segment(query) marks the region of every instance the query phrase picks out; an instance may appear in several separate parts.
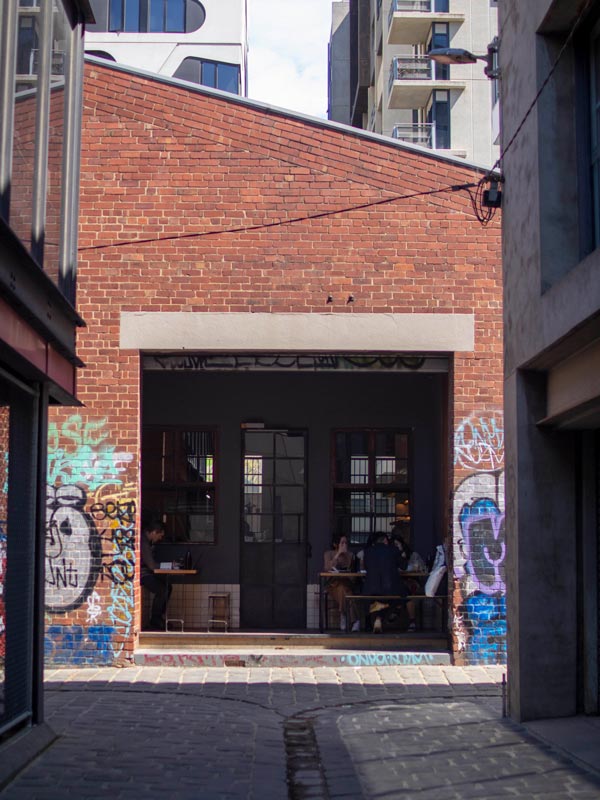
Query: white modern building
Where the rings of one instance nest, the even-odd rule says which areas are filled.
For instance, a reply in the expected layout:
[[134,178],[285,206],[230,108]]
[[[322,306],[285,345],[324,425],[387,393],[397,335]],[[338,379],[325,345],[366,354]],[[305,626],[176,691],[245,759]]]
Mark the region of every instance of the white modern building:
[[498,156],[499,121],[496,82],[483,75],[482,63],[447,65],[433,62],[426,54],[434,48],[459,48],[484,57],[497,33],[497,0],[341,0],[333,3],[329,77],[329,115],[331,119],[469,160],[484,165],[492,165]]
[[85,43],[86,53],[161,75],[177,78],[241,95],[247,97],[247,0],[145,0],[90,0],[96,22],[86,28]]

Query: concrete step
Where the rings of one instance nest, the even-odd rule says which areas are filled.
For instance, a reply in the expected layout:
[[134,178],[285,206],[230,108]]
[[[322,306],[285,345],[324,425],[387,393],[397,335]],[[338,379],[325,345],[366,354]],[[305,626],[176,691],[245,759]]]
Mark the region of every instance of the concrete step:
[[141,666],[204,667],[286,668],[297,667],[311,668],[326,667],[403,666],[441,665],[446,666],[451,664],[449,652],[438,652],[386,650],[327,650],[323,648],[241,648],[196,649],[160,648],[143,647],[136,650],[134,656],[135,664]]
[[379,650],[419,650],[444,652],[450,649],[447,636],[426,632],[419,632],[408,634],[385,633],[375,634],[368,632],[357,633],[333,632],[321,633],[309,631],[305,632],[254,632],[242,631],[220,632],[190,631],[140,632],[138,642],[140,648],[167,649],[217,649],[222,647],[231,648],[295,648],[293,647],[356,650],[374,649]]
[[398,634],[385,633],[379,635],[371,633],[348,634],[340,632],[319,633],[310,631],[298,633],[278,632],[171,632],[144,632],[140,634],[134,658],[136,664],[146,666],[239,667],[298,667],[339,666],[446,665],[451,664],[447,638],[426,633]]

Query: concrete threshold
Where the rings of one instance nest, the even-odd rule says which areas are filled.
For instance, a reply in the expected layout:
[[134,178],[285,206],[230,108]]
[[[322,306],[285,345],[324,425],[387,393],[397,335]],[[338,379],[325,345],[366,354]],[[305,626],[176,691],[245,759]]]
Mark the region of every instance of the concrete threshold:
[[295,668],[389,666],[447,666],[451,664],[449,652],[434,652],[386,650],[334,650],[328,651],[321,648],[283,647],[221,647],[217,649],[204,648],[200,650],[181,649],[177,648],[143,647],[136,650],[134,654],[134,664],[141,666],[206,667],[229,668],[233,667],[252,668]]

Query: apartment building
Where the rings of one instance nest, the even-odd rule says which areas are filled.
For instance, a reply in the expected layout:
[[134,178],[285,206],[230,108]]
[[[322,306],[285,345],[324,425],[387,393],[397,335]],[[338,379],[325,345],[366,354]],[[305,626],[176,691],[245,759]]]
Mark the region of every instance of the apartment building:
[[435,64],[427,55],[432,48],[460,48],[476,55],[485,55],[497,32],[497,0],[343,0],[333,4],[329,83],[330,89],[329,118],[341,122],[485,165],[493,165],[498,155],[499,118],[496,83],[485,76],[480,64]]
[[85,53],[164,76],[173,77],[247,97],[247,0],[136,0],[91,0],[96,22],[86,28]]

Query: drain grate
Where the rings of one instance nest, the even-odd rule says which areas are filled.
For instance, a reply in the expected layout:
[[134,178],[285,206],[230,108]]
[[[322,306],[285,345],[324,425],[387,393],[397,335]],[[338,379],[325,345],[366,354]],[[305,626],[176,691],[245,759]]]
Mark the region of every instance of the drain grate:
[[323,800],[328,800],[330,796],[328,791],[320,758],[312,720],[304,718],[294,718],[285,722],[284,729],[284,739],[286,751],[288,791],[288,800],[306,800],[310,798],[319,798]]

